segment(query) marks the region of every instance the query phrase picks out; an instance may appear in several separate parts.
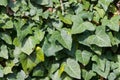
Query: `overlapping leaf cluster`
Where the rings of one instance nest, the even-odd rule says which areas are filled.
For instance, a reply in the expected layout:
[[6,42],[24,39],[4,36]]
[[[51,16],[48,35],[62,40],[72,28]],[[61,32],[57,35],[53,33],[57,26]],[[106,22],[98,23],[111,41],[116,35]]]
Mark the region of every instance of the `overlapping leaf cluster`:
[[119,19],[120,21],[119,11],[116,5],[119,0],[0,0],[0,80],[58,80],[99,80],[97,79],[106,80],[104,79],[113,80],[120,80],[120,49],[119,51],[120,45],[120,38]]

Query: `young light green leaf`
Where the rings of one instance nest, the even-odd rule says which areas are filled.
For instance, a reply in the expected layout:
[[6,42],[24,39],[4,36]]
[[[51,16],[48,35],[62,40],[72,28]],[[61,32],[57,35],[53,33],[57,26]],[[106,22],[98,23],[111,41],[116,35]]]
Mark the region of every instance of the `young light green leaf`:
[[11,44],[12,44],[12,40],[10,35],[7,33],[1,33],[0,31],[0,38],[6,42],[6,43]]
[[5,6],[6,7],[8,3],[8,0],[0,0],[0,5]]
[[22,49],[21,47],[22,52],[27,53],[25,54],[30,55],[34,49],[35,47],[36,42],[35,44],[34,39],[33,37],[29,37],[25,42],[22,47]]
[[34,67],[37,65],[34,61],[34,59],[33,61],[34,57],[29,56],[23,53],[20,55],[20,62],[22,65],[22,67],[25,73],[28,74],[29,74],[29,73],[33,68]]
[[73,59],[68,58],[66,64],[65,68],[65,72],[70,76],[77,79],[81,79],[81,72],[79,64],[77,63],[78,62]]
[[36,61],[39,62],[44,62],[44,55],[43,50],[39,47],[37,45],[35,52],[36,50]]
[[13,73],[12,69],[14,65],[15,66],[16,65],[12,62],[14,61],[10,61],[6,63],[6,67],[4,67],[3,72],[5,75],[11,73]]
[[4,26],[1,27],[4,29],[9,29],[13,28],[13,24],[12,20],[8,21],[7,21]]
[[3,45],[1,46],[0,57],[7,59],[8,59],[9,55],[8,57],[8,50],[6,45]]

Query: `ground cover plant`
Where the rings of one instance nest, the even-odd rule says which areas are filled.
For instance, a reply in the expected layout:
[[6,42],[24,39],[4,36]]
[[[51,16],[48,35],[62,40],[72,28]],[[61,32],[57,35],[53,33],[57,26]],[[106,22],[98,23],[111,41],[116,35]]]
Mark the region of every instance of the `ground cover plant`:
[[120,31],[119,27],[120,25],[119,19],[120,21],[120,2],[117,0],[0,0],[0,80],[120,80]]

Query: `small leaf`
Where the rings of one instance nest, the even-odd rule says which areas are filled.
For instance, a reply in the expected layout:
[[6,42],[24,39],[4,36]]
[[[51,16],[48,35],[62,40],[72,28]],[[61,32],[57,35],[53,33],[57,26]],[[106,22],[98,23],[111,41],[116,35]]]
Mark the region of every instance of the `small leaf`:
[[82,76],[84,80],[91,80],[92,77],[96,75],[92,70],[88,71],[87,71],[84,69],[82,69]]
[[93,54],[85,50],[81,52],[82,51],[78,50],[76,52],[76,59],[85,66],[89,63],[90,59],[90,58],[92,55]]
[[9,29],[13,28],[13,22],[10,20],[11,21],[7,21],[4,26],[1,27],[4,29]]
[[18,73],[17,74],[17,80],[25,80],[27,76],[23,70],[22,70]]
[[[70,33],[69,35],[69,32],[65,30],[61,30],[61,36],[63,40],[64,41],[60,41],[61,44],[66,48],[70,50],[71,50],[72,44],[72,38]],[[59,41],[59,40],[58,39],[58,41]]]
[[36,77],[40,77],[44,76],[45,72],[45,70],[43,66],[37,67],[39,66],[35,67],[35,69],[33,69],[33,73],[32,76]]
[[4,75],[3,72],[3,68],[0,64],[0,77],[1,79]]
[[12,69],[15,64],[14,65],[13,61],[10,61],[6,63],[6,67],[4,67],[3,72],[5,75],[11,73],[13,73]]
[[34,57],[29,56],[23,53],[20,55],[20,62],[22,65],[22,67],[25,73],[28,74],[29,74],[29,73],[33,68],[34,67],[37,65],[34,61],[34,59],[33,61]]
[[6,42],[6,43],[11,44],[12,44],[12,40],[11,36],[7,33],[1,33],[0,31],[0,38]]
[[41,48],[37,46],[36,49],[36,60],[39,62],[44,62],[44,54]]
[[108,80],[115,80],[117,76],[116,75],[115,73],[110,73],[109,77],[108,75]]
[[99,63],[98,65],[94,64],[93,63],[92,70],[94,71],[100,75],[105,78],[107,78],[108,75],[110,71],[110,62],[108,61],[107,60],[104,67],[104,71],[102,71],[99,67]]
[[59,75],[60,77],[63,72],[65,68],[65,63],[62,63],[59,70]]
[[65,68],[65,72],[70,76],[77,79],[81,79],[81,72],[79,64],[77,63],[78,62],[73,59],[68,58],[67,61]]
[[46,56],[55,56],[55,53],[63,49],[60,45],[56,45],[53,41],[53,43],[49,43],[47,39],[46,39],[42,47],[43,51],[44,52]]
[[6,45],[3,45],[1,46],[0,57],[7,59],[8,59],[9,55],[8,57],[8,50]]
[[34,39],[33,37],[29,37],[25,42],[24,45],[23,45],[21,50],[23,50],[21,51],[29,55],[31,54],[35,47],[36,42],[35,44]]

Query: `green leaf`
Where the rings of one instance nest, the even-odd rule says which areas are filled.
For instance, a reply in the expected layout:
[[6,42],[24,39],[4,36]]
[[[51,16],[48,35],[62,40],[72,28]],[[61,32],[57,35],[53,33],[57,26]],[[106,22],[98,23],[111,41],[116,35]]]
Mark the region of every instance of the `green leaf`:
[[25,80],[27,75],[25,73],[22,69],[18,74],[17,72],[17,80]]
[[103,71],[104,71],[105,67],[106,60],[103,58],[102,60],[101,57],[96,56],[98,55],[93,55],[95,56],[92,56],[92,61],[94,61],[98,64],[100,69]]
[[115,73],[110,73],[110,75],[108,77],[109,80],[115,80],[116,78],[116,77]]
[[37,45],[36,50],[36,61],[40,62],[44,62],[44,55],[43,50],[39,47]]
[[12,44],[12,40],[10,35],[7,33],[1,33],[0,31],[0,38],[6,42],[6,43],[11,44]]
[[70,76],[77,79],[81,79],[81,72],[79,64],[77,63],[78,62],[73,59],[68,58],[66,64],[65,68],[65,72]]
[[53,41],[53,43],[49,43],[47,39],[46,39],[44,43],[42,48],[44,53],[45,53],[46,56],[55,56],[55,53],[63,49],[60,45],[56,45]]
[[119,30],[119,23],[120,17],[118,16],[114,16],[109,20],[105,18],[102,20],[102,25],[108,26],[111,30],[118,32]]
[[34,58],[36,57],[25,55],[27,54],[22,53],[20,56],[20,62],[22,65],[22,67],[25,73],[28,74],[29,74],[29,73],[36,65],[35,61],[34,63]]
[[13,73],[12,69],[14,65],[15,66],[16,65],[12,62],[14,61],[9,61],[6,63],[6,67],[4,67],[3,72],[5,75],[11,73]]
[[3,72],[3,68],[0,64],[0,77],[1,79],[4,75]]
[[2,45],[0,51],[0,57],[7,59],[8,59],[9,55],[8,57],[8,50],[6,45]]
[[58,41],[66,48],[70,50],[71,50],[72,44],[72,38],[70,32],[65,30],[61,30],[61,35],[62,41],[60,41],[61,39],[59,37]]
[[98,3],[99,4],[102,6],[105,11],[107,11],[108,8],[111,2],[113,2],[113,0],[99,0]]
[[102,48],[95,45],[91,45],[91,47],[90,47],[96,54],[101,55],[102,53]]
[[100,18],[103,18],[105,14],[105,11],[102,9],[96,6],[94,8],[97,12],[98,13]]
[[59,63],[53,63],[52,65],[51,63],[51,68],[49,69],[49,73],[50,77],[56,70],[57,72],[57,70],[59,67]]
[[64,18],[61,14],[61,16],[59,16],[60,20],[67,24],[72,24],[71,17],[71,15],[66,15]]
[[39,66],[41,67],[36,67],[33,71],[33,72],[32,76],[36,77],[40,77],[44,76],[45,72],[45,70],[43,66]]
[[72,37],[69,29],[62,29],[61,32],[56,31],[52,33],[52,35],[50,39],[51,42],[52,40],[52,42],[57,40],[61,45],[62,43],[62,47],[63,46],[69,50],[71,50],[72,44]]
[[9,29],[13,28],[13,22],[10,20],[6,22],[4,26],[1,27],[4,29]]
[[52,76],[52,80],[61,80],[59,76],[59,70],[57,70]]
[[40,5],[46,5],[48,7],[52,7],[53,5],[52,0],[35,0],[37,1],[31,0]]
[[88,71],[87,71],[84,69],[82,69],[82,76],[84,80],[92,80],[90,79],[94,76],[96,76],[96,75],[92,70]]
[[72,80],[72,78],[68,76],[67,76],[62,80]]
[[0,0],[0,5],[5,6],[6,7],[8,3],[8,0]]
[[89,36],[87,40],[88,43],[90,44],[94,44],[100,47],[110,47],[111,46],[111,42],[109,36],[106,34],[104,26],[101,26],[97,27],[97,28],[95,33],[97,34]]
[[81,52],[82,51],[78,50],[76,52],[76,59],[85,66],[89,63],[90,59],[90,58],[92,55],[92,53],[88,51],[85,50]]
[[85,22],[81,23],[80,22],[78,23],[74,22],[76,23],[73,23],[72,30],[72,34],[76,34],[81,33],[87,30],[92,31],[96,30],[95,29],[94,25],[93,24],[89,22]]
[[97,64],[93,64],[92,66],[92,70],[99,74],[100,75],[105,78],[107,78],[108,75],[110,71],[110,62],[107,60],[103,59],[103,60],[96,56],[95,55],[92,59],[94,62],[95,60]]
[[31,37],[27,38],[27,39],[24,43],[21,49],[22,51],[23,52],[27,54],[28,55],[30,55],[33,51],[35,47],[36,44],[33,37]]

